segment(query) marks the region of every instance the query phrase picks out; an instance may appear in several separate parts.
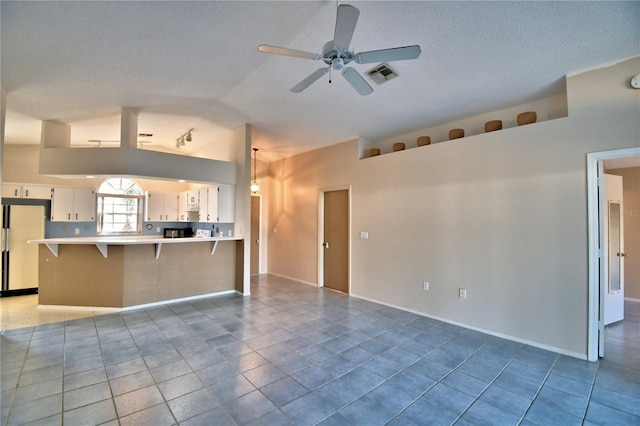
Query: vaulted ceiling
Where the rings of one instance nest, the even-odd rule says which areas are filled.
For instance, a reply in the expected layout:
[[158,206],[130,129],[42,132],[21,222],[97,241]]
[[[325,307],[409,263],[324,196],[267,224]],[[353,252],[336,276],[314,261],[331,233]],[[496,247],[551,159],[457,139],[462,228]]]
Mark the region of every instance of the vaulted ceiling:
[[[351,1],[361,12],[351,44],[356,52],[418,44],[423,52],[418,59],[388,63],[400,76],[379,86],[366,77],[375,92],[362,97],[336,72],[321,79],[299,94],[288,90],[324,64],[318,61],[259,53],[257,46],[262,43],[319,53],[325,43],[333,38],[337,5],[336,1],[166,1],[34,2],[1,1],[1,83],[7,94],[6,143],[39,143],[41,120],[56,120],[72,125],[72,144],[82,145],[119,139],[119,111],[128,106],[139,112],[139,132],[154,135],[140,138],[152,149],[172,150],[179,136],[193,127],[193,140],[182,149],[186,154],[216,143],[217,137],[245,122],[254,128],[253,143],[268,154],[286,156],[361,136],[374,140],[543,98],[564,91],[564,76],[640,54],[640,2],[503,2]],[[353,65],[362,75],[376,64]]]

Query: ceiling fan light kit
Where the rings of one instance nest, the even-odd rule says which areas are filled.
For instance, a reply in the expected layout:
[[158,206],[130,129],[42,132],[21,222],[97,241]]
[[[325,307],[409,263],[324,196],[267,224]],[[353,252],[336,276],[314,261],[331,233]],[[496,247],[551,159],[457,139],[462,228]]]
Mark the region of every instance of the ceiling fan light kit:
[[[333,40],[325,43],[320,54],[264,44],[257,47],[260,52],[314,60],[322,60],[327,66],[318,69],[290,89],[291,92],[298,93],[304,90],[331,70],[341,71],[344,78],[360,95],[368,95],[374,91],[355,68],[345,66],[352,62],[359,64],[417,59],[422,51],[418,45],[407,46],[355,53],[350,44],[355,30],[359,15],[359,10],[353,6],[346,4],[340,4],[338,8]],[[386,64],[381,64],[368,72],[369,76],[379,84],[397,76]],[[374,77],[371,72],[382,66],[384,67],[378,72],[373,73],[380,76]]]

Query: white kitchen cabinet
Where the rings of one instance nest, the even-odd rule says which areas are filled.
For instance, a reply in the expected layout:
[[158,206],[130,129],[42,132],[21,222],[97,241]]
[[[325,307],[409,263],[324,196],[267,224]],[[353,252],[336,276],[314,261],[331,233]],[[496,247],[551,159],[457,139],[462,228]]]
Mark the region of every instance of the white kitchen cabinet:
[[146,194],[146,208],[145,221],[158,221],[162,222],[171,221],[178,221],[178,194],[172,193],[148,192]]
[[188,192],[181,192],[180,194],[179,192],[178,203],[179,217],[179,221],[183,222],[187,222],[189,218],[188,209]]
[[199,190],[199,196],[200,202],[199,207],[199,221],[210,223],[231,223],[235,222],[235,185],[219,184],[221,185],[212,185]]
[[164,193],[154,192],[146,192],[145,215],[145,221],[164,221]]
[[74,195],[73,206],[75,221],[82,222],[95,221],[95,216],[96,205],[95,196],[95,191],[88,189],[74,188]]
[[22,185],[22,197],[29,199],[51,199],[51,192],[52,186],[30,185]]
[[78,188],[73,188],[53,187],[52,192],[51,222],[86,222],[95,220],[95,211],[96,207],[95,198],[95,193],[92,189]]
[[200,222],[213,223],[217,222],[218,216],[218,197],[217,184],[199,189],[199,213],[198,217]]
[[2,183],[2,198],[15,198],[38,199],[51,199],[51,186],[43,185],[38,185],[15,183]]
[[165,219],[172,222],[179,221],[179,199],[177,193],[166,193],[165,196],[164,205],[165,215]]
[[2,198],[21,198],[22,194],[22,188],[20,184],[6,183],[2,183]]
[[235,223],[235,185],[223,184],[218,185],[218,222],[223,223]]

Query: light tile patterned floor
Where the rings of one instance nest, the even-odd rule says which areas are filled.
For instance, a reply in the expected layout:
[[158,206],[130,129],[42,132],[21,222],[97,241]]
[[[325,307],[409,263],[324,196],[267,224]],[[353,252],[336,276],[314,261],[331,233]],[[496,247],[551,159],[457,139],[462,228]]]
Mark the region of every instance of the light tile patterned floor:
[[0,330],[4,330],[27,327],[77,319],[104,314],[103,311],[92,309],[83,309],[79,308],[71,310],[66,310],[55,307],[50,307],[38,306],[38,294],[23,296],[0,298]]
[[184,425],[274,425],[278,424],[367,425],[482,424],[503,425],[640,424],[640,331],[637,321],[624,321],[608,330],[607,357],[597,364],[582,361],[350,297],[271,276],[252,279],[252,297],[228,296],[174,304],[120,314],[111,314],[4,331],[1,343],[1,417],[3,425],[31,424]]

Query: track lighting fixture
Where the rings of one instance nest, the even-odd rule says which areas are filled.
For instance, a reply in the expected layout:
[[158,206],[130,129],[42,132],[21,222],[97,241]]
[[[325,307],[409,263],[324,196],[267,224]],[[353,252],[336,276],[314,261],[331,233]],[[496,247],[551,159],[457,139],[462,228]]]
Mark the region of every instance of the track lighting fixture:
[[191,132],[195,129],[191,128],[177,139],[176,140],[176,149],[180,149],[180,147],[185,146],[185,141],[187,142],[191,142],[192,140],[192,136]]

